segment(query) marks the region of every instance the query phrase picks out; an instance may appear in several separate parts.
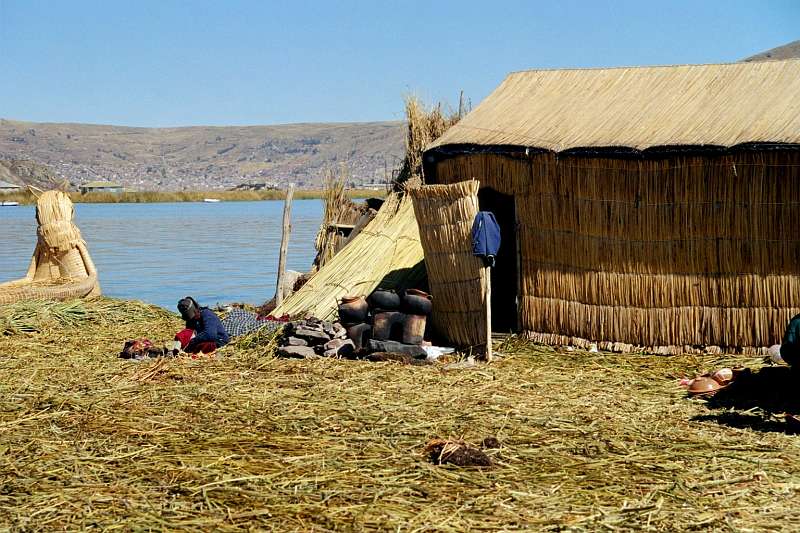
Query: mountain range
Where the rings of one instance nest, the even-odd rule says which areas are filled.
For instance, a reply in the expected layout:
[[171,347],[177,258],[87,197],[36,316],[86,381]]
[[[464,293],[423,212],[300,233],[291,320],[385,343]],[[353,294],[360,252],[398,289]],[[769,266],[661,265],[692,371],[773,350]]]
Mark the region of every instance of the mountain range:
[[[189,190],[282,187],[291,181],[302,188],[319,187],[329,171],[344,172],[353,186],[385,181],[399,166],[404,153],[404,123],[398,122],[293,124],[268,126],[145,128],[80,124],[34,123],[0,119],[0,181],[45,186],[52,181],[67,182],[74,188],[89,181],[114,181],[127,188],[139,190]],[[746,58],[741,61],[761,61],[800,57],[800,41],[796,41]]]
[[282,186],[291,181],[301,188],[318,187],[328,171],[342,169],[355,185],[385,180],[388,173],[398,166],[404,152],[403,122],[296,124],[270,126],[220,127],[141,128],[100,125],[22,122],[0,119],[0,160],[5,160],[5,181],[36,184],[48,179],[65,180],[73,186],[92,181],[111,181],[135,190],[173,190],[228,189],[238,186]]

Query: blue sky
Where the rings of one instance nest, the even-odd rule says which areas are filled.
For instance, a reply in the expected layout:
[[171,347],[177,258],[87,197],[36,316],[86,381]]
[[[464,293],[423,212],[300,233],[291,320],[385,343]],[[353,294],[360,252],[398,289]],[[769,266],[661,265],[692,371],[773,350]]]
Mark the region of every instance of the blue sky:
[[521,69],[729,62],[800,38],[800,0],[722,1],[681,0],[669,1],[552,2],[518,1],[346,1],[312,2],[138,0],[134,1],[0,0],[0,117],[31,121],[78,122],[147,126],[262,124],[305,122],[393,120],[402,118],[402,96],[411,92],[429,101],[444,100],[456,104],[460,89],[477,105],[509,72]]

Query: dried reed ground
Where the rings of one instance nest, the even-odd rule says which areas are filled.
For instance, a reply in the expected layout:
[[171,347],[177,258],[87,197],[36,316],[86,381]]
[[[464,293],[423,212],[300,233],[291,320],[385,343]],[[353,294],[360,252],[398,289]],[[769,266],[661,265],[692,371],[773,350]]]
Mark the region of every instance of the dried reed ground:
[[[800,514],[794,509],[800,481],[797,436],[723,426],[702,401],[685,399],[675,376],[728,364],[735,358],[655,357],[580,353],[562,354],[519,342],[496,347],[508,356],[492,365],[462,370],[334,360],[294,361],[272,359],[267,348],[242,344],[226,349],[227,357],[216,360],[164,360],[136,363],[115,358],[124,338],[145,335],[155,339],[168,338],[180,324],[176,316],[137,305],[102,300],[114,313],[89,313],[65,327],[54,321],[40,333],[0,335],[0,525],[19,529],[142,528],[321,530],[391,529],[460,531],[490,529],[730,529],[797,528]],[[493,454],[498,465],[486,470],[430,465],[420,454],[427,438],[462,437],[473,444],[492,434],[504,445]]]

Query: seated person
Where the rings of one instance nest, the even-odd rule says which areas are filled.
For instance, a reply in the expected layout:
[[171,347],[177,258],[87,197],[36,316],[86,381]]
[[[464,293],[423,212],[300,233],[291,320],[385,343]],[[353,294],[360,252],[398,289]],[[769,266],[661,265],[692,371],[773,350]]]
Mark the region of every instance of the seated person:
[[793,367],[800,363],[800,313],[792,318],[787,327],[784,334],[780,349],[781,358],[788,364]]
[[194,354],[202,352],[210,353],[223,346],[229,342],[229,336],[217,315],[206,307],[200,307],[192,297],[187,297],[179,300],[177,307],[186,323],[186,328],[177,334],[174,339],[181,342],[181,347],[185,352]]

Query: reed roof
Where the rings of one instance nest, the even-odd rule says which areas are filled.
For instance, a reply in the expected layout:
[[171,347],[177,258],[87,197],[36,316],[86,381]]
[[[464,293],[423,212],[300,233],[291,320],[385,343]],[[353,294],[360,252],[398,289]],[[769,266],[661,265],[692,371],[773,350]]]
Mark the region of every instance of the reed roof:
[[428,150],[449,145],[509,145],[537,148],[558,152],[569,150],[619,147],[642,150],[658,147],[689,146],[731,147],[751,143],[779,143],[800,144],[800,59],[751,63],[561,70],[537,70],[512,73],[476,108],[429,146]]

